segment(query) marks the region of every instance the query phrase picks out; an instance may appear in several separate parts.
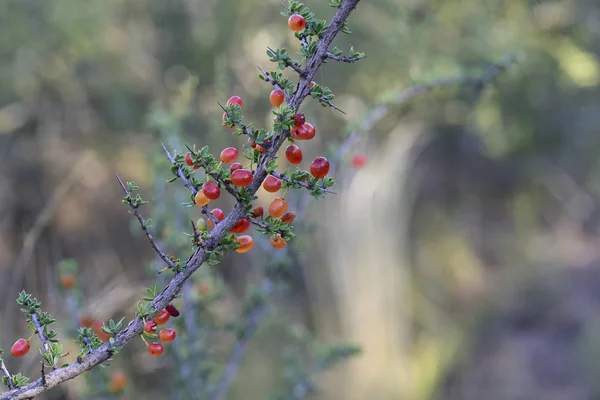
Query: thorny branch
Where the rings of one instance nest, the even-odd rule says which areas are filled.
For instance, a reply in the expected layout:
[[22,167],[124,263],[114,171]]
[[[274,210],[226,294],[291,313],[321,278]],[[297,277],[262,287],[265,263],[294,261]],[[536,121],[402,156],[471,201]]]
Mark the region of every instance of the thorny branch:
[[[319,186],[311,184],[310,183],[291,179],[287,176],[284,174],[277,171],[272,171],[270,174],[278,178],[279,179],[296,184],[297,184],[303,187],[311,190],[316,189],[314,188]],[[336,194],[336,192],[334,192],[324,187],[318,187],[321,189],[325,192],[328,193],[332,194]]]
[[354,63],[366,57],[354,57],[338,56],[328,52],[327,54],[327,58],[340,62],[350,63]]
[[[142,333],[144,323],[142,317],[135,317],[126,328],[116,333],[112,342],[106,342],[81,360],[52,372],[26,386],[0,394],[0,400],[16,400],[29,399],[67,380],[74,378],[111,357],[116,349],[122,347]],[[154,299],[151,303],[152,308],[157,311],[147,317],[152,318],[168,305],[180,292],[184,284],[190,277],[208,258],[208,251],[216,248],[225,235],[245,214],[245,206],[238,200],[232,211],[222,222],[215,226],[206,243],[206,248],[197,248],[186,264],[185,269],[174,277],[161,292]],[[327,50],[340,30],[359,0],[345,0],[332,19],[328,28],[319,41],[315,54],[308,59],[305,74],[300,79],[294,95],[289,99],[288,106],[296,111],[310,92],[309,85],[314,76],[326,57]],[[272,146],[265,150],[264,160],[272,160],[286,139],[290,132],[279,132],[274,136]],[[268,173],[264,162],[258,166],[251,184],[248,188],[251,194],[255,194]],[[178,173],[185,185],[195,193],[197,189],[192,186],[180,169]]]
[[14,388],[13,384],[12,383],[12,377],[2,359],[1,357],[0,359],[0,368],[6,378],[7,383],[10,390],[13,390]]
[[[50,350],[49,343],[48,339],[44,333],[43,328],[39,321],[35,312],[31,312],[30,314],[32,323],[34,324],[36,331],[44,349],[44,353],[46,353]],[[54,365],[52,369],[55,369]]]
[[[162,251],[156,242],[152,234],[148,228],[146,222],[142,216],[139,211],[139,206],[133,203],[130,197],[128,197],[127,200],[129,206],[132,210],[132,214],[137,218],[141,226],[141,227],[149,241],[151,246],[160,258],[167,264],[170,269],[175,270],[178,268],[173,261]],[[115,175],[117,179],[124,191],[127,197],[132,193],[123,183],[119,176],[116,173]]]

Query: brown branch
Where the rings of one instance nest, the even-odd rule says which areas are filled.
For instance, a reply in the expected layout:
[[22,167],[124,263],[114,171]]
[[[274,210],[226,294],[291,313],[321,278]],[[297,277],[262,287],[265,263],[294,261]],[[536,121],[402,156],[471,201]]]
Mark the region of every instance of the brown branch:
[[139,211],[139,205],[135,205],[132,201],[130,196],[131,192],[124,184],[120,178],[117,174],[115,174],[116,178],[127,196],[127,200],[128,204],[132,211],[132,213],[138,220],[142,229],[146,236],[151,246],[159,257],[167,264],[169,268],[175,271],[177,268],[176,264],[162,251],[156,242],[152,234],[148,228],[145,220],[142,216]]
[[[49,389],[67,380],[75,378],[91,368],[110,358],[116,349],[124,346],[142,333],[144,322],[142,318],[138,316],[129,323],[127,327],[114,335],[113,340],[105,343],[79,361],[46,374],[44,381],[40,378],[26,386],[0,394],[0,400],[20,400],[32,398]],[[184,284],[191,276],[207,259],[210,251],[216,248],[222,239],[227,233],[245,214],[245,206],[241,201],[237,201],[232,211],[225,219],[215,226],[206,242],[206,248],[199,247],[191,256],[182,272],[176,275],[154,299],[150,304],[156,312],[146,317],[152,318],[168,305],[180,292]],[[296,90],[288,103],[291,108],[297,110],[303,101],[310,92],[309,87],[311,81],[326,56],[327,50],[341,29],[344,22],[360,0],[346,0],[333,17],[327,30],[323,35],[317,47],[316,53],[308,59],[305,76],[301,77]],[[277,152],[286,139],[286,135],[279,132],[272,140],[272,146],[265,150],[264,162],[257,167],[253,180],[248,189],[251,194],[255,194],[268,173],[264,165],[275,158]],[[186,186],[195,193],[197,189],[190,183],[180,169],[178,174]],[[173,164],[173,160],[169,153],[169,158]],[[165,146],[161,143],[167,154]]]

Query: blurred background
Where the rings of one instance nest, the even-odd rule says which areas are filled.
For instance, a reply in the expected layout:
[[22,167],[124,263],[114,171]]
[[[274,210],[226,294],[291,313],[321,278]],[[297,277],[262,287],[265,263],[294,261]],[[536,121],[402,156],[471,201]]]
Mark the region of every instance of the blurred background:
[[[298,337],[307,334],[324,343],[345,342],[360,345],[361,354],[319,375],[312,399],[511,399],[579,400],[600,398],[600,252],[600,3],[594,0],[455,0],[374,0],[361,2],[348,23],[353,35],[341,35],[335,45],[367,52],[367,58],[355,64],[326,63],[314,80],[331,88],[344,115],[308,99],[302,107],[318,136],[302,146],[305,161],[346,148],[334,165],[337,194],[319,201],[297,195],[299,230],[285,253],[288,290],[278,297],[276,315],[253,336],[226,399],[265,399],[281,382],[284,328],[293,326]],[[208,146],[215,152],[245,143],[221,126],[222,104],[233,94],[242,96],[245,120],[271,130],[270,86],[257,78],[257,67],[275,69],[266,56],[266,47],[286,47],[293,55],[298,47],[277,1],[205,0],[5,0],[0,3],[0,305],[0,348],[7,350],[17,338],[30,336],[14,299],[22,288],[35,295],[58,321],[56,330],[61,338],[73,337],[71,322],[80,313],[99,319],[133,317],[136,304],[158,268],[150,248],[121,201],[123,194],[113,174],[140,185],[142,195],[151,202],[143,215],[157,219],[159,236],[169,251],[187,259],[190,240],[181,234],[201,212],[178,204],[190,200],[178,183],[165,185],[169,172],[159,141],[182,153],[185,145]],[[196,280],[189,299],[204,295],[207,281],[223,295],[210,308],[212,317],[227,319],[236,314],[249,283],[258,282],[267,262],[283,257],[270,251],[267,238],[255,233],[258,244],[249,255],[232,254]],[[205,398],[191,390],[175,394],[182,361],[170,347],[169,357],[149,359],[141,341],[134,341],[113,363],[130,379],[123,398]],[[403,102],[403,89],[445,77],[478,77],[507,54],[515,54],[517,60],[488,85],[448,85]],[[77,379],[44,394],[47,399],[90,398],[89,380]],[[37,350],[20,359],[7,357],[7,367],[37,379],[39,372]],[[77,296],[60,289],[61,260],[76,260]],[[324,0],[306,2],[319,18],[330,19],[334,11]],[[356,170],[348,160],[355,153],[367,154],[367,166]],[[260,190],[258,204],[267,205],[272,195]],[[65,343],[71,354],[66,361],[72,362],[79,349]],[[184,365],[202,365],[203,358],[190,359]],[[380,112],[376,123],[366,123],[374,111]],[[232,201],[218,200],[226,212]]]

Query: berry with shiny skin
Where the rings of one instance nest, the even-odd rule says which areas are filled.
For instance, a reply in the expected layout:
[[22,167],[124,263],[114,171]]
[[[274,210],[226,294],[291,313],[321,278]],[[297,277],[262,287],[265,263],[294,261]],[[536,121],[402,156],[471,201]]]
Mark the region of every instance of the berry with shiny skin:
[[273,248],[278,249],[283,249],[286,245],[286,241],[282,238],[280,234],[275,235],[271,236],[270,241],[271,244]]
[[[223,211],[219,208],[216,208],[211,211],[211,212],[217,219],[218,221],[222,221],[225,217],[225,215]],[[213,221],[209,218],[208,220],[208,224],[212,227],[216,226],[215,225]]]
[[213,181],[208,181],[203,184],[202,188],[202,192],[203,192],[205,196],[211,200],[215,200],[219,198],[220,196],[220,188],[218,184]]
[[168,304],[166,308],[165,308],[172,317],[177,317],[180,315],[180,311],[172,304]]
[[301,31],[305,28],[306,24],[306,20],[305,19],[302,15],[298,14],[294,14],[290,16],[288,20],[288,24],[291,30],[295,32]]
[[286,200],[280,197],[275,197],[271,202],[269,208],[269,215],[274,218],[278,218],[280,217],[286,212],[287,208],[287,204]]
[[232,164],[231,165],[229,169],[231,173],[236,170],[244,168],[243,167],[242,163],[236,162]]
[[292,223],[296,216],[296,212],[292,211],[287,211],[280,217],[281,221],[287,224],[291,224]]
[[325,177],[328,173],[330,167],[329,162],[326,158],[322,157],[318,157],[311,163],[310,168],[310,173],[317,179]]
[[208,204],[211,200],[212,199],[208,198],[202,190],[201,190],[197,192],[194,198],[195,205],[196,204],[200,206],[204,206]]
[[244,235],[240,236],[235,239],[238,244],[239,242],[239,246],[235,251],[239,253],[245,253],[251,250],[254,244],[254,241],[252,237],[248,235]]
[[223,163],[229,164],[234,163],[237,159],[239,154],[237,149],[233,147],[228,147],[221,152],[220,157]]
[[21,357],[28,353],[30,349],[30,345],[27,339],[21,338],[16,341],[11,348],[11,352],[12,356],[17,357]]
[[303,113],[296,113],[293,118],[295,127],[296,126],[302,126],[305,122],[305,117]]
[[187,152],[185,155],[185,161],[188,166],[193,166],[194,164],[194,162],[192,158],[191,152]]
[[271,175],[269,175],[264,181],[262,187],[268,192],[272,193],[276,192],[281,188],[282,184],[281,180]]
[[297,145],[293,144],[287,146],[285,153],[286,158],[290,163],[295,165],[301,163],[303,158],[303,155],[301,150]]
[[171,316],[169,312],[165,309],[162,309],[153,319],[153,321],[159,326],[164,325],[167,323]]
[[312,124],[308,123],[305,123],[301,126],[303,126],[306,132],[304,139],[306,140],[310,140],[314,138],[316,133],[316,131]]
[[303,125],[301,126],[294,126],[290,129],[290,133],[292,137],[296,140],[305,140],[308,135],[308,133],[305,126]]
[[231,183],[235,186],[244,187],[250,185],[252,181],[253,177],[253,175],[251,171],[244,169],[239,169],[234,171],[231,175]]
[[149,344],[147,349],[149,354],[152,356],[159,356],[164,352],[164,348],[162,344],[155,342],[153,342]]
[[270,94],[269,100],[273,106],[278,107],[284,102],[285,98],[285,94],[283,90],[279,89],[274,89]]
[[236,104],[237,105],[241,108],[243,103],[242,98],[239,96],[235,95],[231,97],[230,97],[226,103],[226,106],[228,106],[232,104]]
[[260,218],[264,213],[264,208],[261,206],[257,206],[253,208],[251,215],[255,218]]
[[230,232],[239,234],[244,233],[250,228],[251,224],[249,220],[244,218],[242,218],[229,230]]
[[158,325],[157,325],[155,321],[151,320],[149,320],[145,322],[144,327],[144,332],[151,334],[155,333],[157,330]]
[[176,336],[176,331],[173,329],[167,328],[163,328],[159,333],[159,340],[164,343],[169,343],[175,340]]

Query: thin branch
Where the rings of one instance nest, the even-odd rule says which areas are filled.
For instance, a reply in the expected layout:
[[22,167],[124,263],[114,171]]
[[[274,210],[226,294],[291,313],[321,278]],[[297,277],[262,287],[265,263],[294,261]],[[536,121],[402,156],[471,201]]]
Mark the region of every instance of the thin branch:
[[366,56],[360,57],[355,57],[337,56],[330,52],[327,53],[327,58],[340,62],[350,63],[354,63],[364,58],[366,58]]
[[[142,216],[139,211],[139,205],[135,205],[132,201],[130,197],[128,197],[127,201],[132,211],[132,213],[138,220],[142,229],[146,236],[151,246],[159,257],[167,264],[169,268],[173,270],[177,270],[176,264],[161,250],[159,246],[156,242],[152,234],[148,228],[146,222]],[[115,175],[122,188],[127,196],[130,196],[131,192],[124,184],[120,178],[116,173]]]
[[[286,61],[286,66],[290,67],[291,68],[301,76],[305,73],[303,69],[301,68],[299,63],[298,63],[293,60],[289,59],[287,63]],[[274,52],[276,51],[269,47],[267,47],[271,52],[276,53]]]
[[295,180],[290,179],[289,177],[282,173],[277,171],[272,171],[270,174],[280,179],[289,183],[297,184],[307,189],[314,190],[312,189],[318,188],[329,194],[337,194],[337,193],[328,189],[324,187],[311,184],[306,182]]
[[[43,380],[39,379],[26,386],[0,394],[0,400],[19,400],[30,399],[43,392],[67,380],[74,378],[111,357],[116,349],[124,346],[142,333],[144,322],[142,318],[138,316],[130,322],[126,328],[116,333],[111,341],[105,343],[79,361],[46,374]],[[183,271],[175,276],[149,305],[156,311],[147,317],[152,318],[168,305],[180,292],[184,284],[191,276],[208,258],[209,252],[216,248],[227,233],[246,213],[245,206],[241,201],[237,201],[232,211],[225,219],[215,226],[206,242],[206,248],[197,248],[189,259]],[[326,52],[351,12],[360,0],[345,0],[332,19],[328,28],[321,38],[314,55],[307,60],[306,73],[300,79],[296,90],[288,103],[289,108],[297,110],[310,92],[309,87],[310,83],[326,56]],[[286,139],[286,135],[280,134],[273,137],[272,146],[265,150],[264,157],[265,162],[257,167],[252,183],[247,187],[248,192],[254,195],[269,172],[265,167],[268,161],[274,159],[278,151]],[[186,186],[196,194],[197,189],[193,187],[180,169],[178,174]],[[175,163],[162,142],[161,143],[172,163]]]
[[15,389],[12,382],[12,377],[3,361],[2,357],[1,359],[0,357],[0,368],[6,378],[7,383],[10,390],[11,390]]
[[[36,312],[31,312],[30,314],[32,323],[34,324],[36,331],[37,334],[41,342],[44,349],[44,353],[48,353],[50,350],[50,346],[49,341],[45,334],[43,329],[43,325],[38,320]],[[52,369],[56,371],[56,366],[52,364]],[[43,371],[43,366],[42,369]]]
[[318,98],[318,101],[325,104],[330,107],[340,112],[345,115],[347,115],[347,113],[331,102],[331,101],[320,98]]
[[265,78],[265,82],[271,83],[274,87],[283,91],[286,102],[289,104],[290,99],[291,99],[287,92],[285,91],[278,81],[271,77],[269,73],[265,71],[260,67],[256,66],[261,72]]

